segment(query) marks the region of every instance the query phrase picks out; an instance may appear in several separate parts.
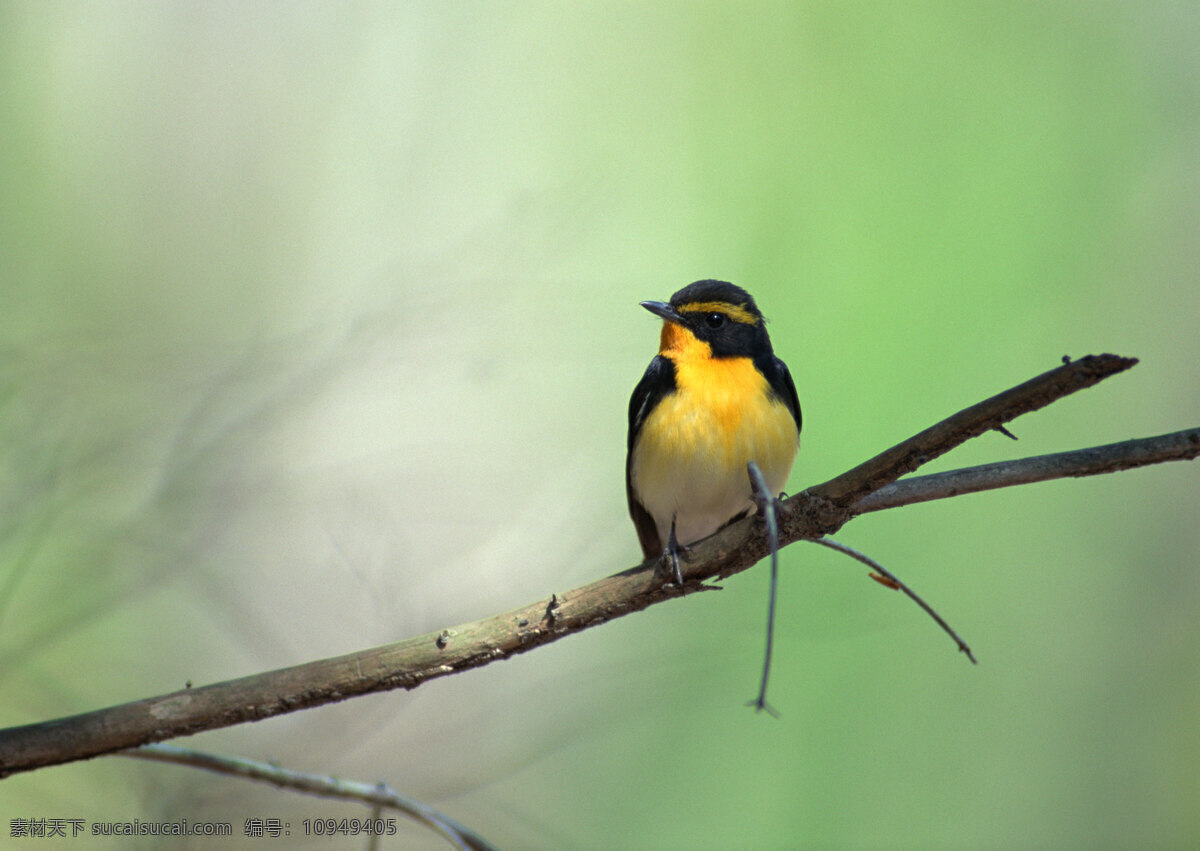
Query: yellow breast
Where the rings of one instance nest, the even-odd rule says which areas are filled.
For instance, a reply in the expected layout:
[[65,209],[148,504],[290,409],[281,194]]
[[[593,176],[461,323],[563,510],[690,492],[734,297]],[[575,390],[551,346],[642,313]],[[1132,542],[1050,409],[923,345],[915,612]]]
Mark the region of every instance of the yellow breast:
[[767,382],[748,357],[723,359],[675,357],[677,391],[664,398],[646,418],[635,446],[631,466],[632,483],[637,496],[655,521],[662,541],[666,541],[673,518],[679,543],[683,546],[707,536],[753,505],[746,467],[751,459],[759,465],[773,494],[783,490],[799,446],[796,424],[787,406],[774,397]]

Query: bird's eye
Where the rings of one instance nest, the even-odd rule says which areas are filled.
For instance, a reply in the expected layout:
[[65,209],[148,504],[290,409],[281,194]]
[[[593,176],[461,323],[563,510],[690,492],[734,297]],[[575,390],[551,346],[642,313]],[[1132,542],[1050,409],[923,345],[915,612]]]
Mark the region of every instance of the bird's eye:
[[725,314],[717,312],[710,312],[705,317],[705,322],[710,329],[716,330],[723,326],[726,318]]

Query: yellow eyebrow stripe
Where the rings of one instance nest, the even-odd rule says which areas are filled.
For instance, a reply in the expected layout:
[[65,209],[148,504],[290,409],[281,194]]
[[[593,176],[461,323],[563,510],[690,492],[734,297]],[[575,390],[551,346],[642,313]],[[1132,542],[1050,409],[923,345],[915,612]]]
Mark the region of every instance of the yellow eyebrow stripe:
[[689,302],[677,308],[680,313],[691,312],[715,312],[724,314],[732,320],[743,324],[754,325],[758,324],[759,317],[745,309],[745,304],[737,305],[725,302]]

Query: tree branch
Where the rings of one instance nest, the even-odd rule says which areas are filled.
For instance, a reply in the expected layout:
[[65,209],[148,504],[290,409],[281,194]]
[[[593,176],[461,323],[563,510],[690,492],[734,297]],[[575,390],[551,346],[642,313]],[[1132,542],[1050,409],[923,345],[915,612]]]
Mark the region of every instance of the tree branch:
[[[683,566],[686,588],[664,583],[654,560],[566,593],[476,622],[365,651],[152,698],[64,718],[0,731],[0,776],[112,752],[152,742],[269,717],[377,691],[415,688],[425,681],[497,661],[688,592],[706,589],[703,580],[747,570],[767,553],[761,521],[749,517],[696,544]],[[838,477],[779,504],[780,545],[831,534],[858,513],[904,504],[903,489],[921,480],[898,483],[887,506],[870,507],[868,496],[963,441],[1135,365],[1136,360],[1101,354],[1068,363],[950,417]],[[1162,458],[1144,447],[1164,438],[1128,442],[1107,457],[1114,470],[1163,460],[1193,458],[1200,452],[1200,429],[1179,433],[1186,447]],[[975,481],[972,490],[1016,484],[997,471]],[[1087,462],[1080,462],[1080,476],[1104,471]],[[1049,477],[1077,474],[1062,470]]]
[[437,810],[397,792],[382,782],[374,785],[286,769],[279,766],[240,758],[223,756],[166,744],[153,744],[120,752],[116,755],[201,768],[218,773],[267,782],[282,788],[291,789],[323,797],[358,801],[378,807],[402,812],[444,836],[456,847],[468,851],[490,851],[494,847],[473,831]]
[[1191,460],[1200,453],[1200,429],[1188,429],[1151,438],[1137,439],[1078,450],[1000,462],[907,479],[887,485],[855,503],[852,509],[856,515],[900,506],[987,490],[1069,477],[1082,477],[1103,474],[1175,460]]
[[846,506],[979,434],[998,427],[1022,414],[1037,410],[1073,392],[1092,386],[1105,378],[1135,366],[1137,359],[1104,354],[1096,356],[1088,356],[1072,362],[1065,358],[1063,365],[968,408],[950,417],[839,476],[813,489],[814,493]]

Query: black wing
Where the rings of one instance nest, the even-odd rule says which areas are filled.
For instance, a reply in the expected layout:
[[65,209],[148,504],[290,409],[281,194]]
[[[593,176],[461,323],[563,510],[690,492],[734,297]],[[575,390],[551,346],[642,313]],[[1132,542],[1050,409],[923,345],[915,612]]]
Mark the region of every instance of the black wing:
[[635,495],[632,483],[631,466],[634,446],[641,429],[650,413],[664,397],[676,389],[675,366],[670,359],[660,356],[655,356],[633,392],[629,403],[626,476],[627,496],[630,515],[634,523],[645,558],[660,556],[665,545],[659,538],[655,521]]
[[660,355],[652,360],[633,392],[629,404],[627,450],[631,452],[641,428],[650,412],[656,407],[663,397],[676,389],[675,366],[673,361]]
[[785,363],[777,357],[771,355],[756,364],[763,373],[774,393],[785,405],[789,410],[794,418],[798,434],[801,429],[802,419],[800,406],[796,389],[789,370]]

